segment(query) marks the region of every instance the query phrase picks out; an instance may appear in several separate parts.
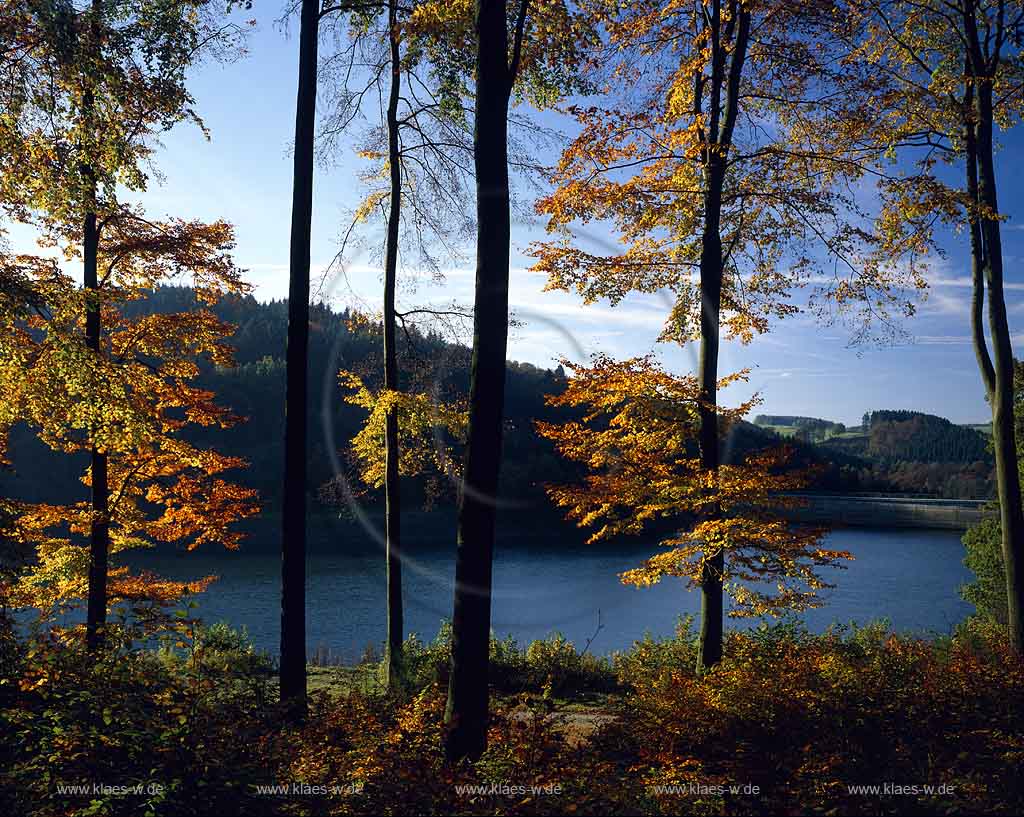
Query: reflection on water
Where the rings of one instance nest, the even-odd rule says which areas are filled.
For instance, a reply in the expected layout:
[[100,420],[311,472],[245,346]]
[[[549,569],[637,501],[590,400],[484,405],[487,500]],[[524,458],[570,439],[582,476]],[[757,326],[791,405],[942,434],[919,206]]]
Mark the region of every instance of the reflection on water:
[[[493,631],[501,637],[510,634],[523,643],[558,631],[581,646],[596,632],[599,614],[602,628],[590,649],[603,653],[626,648],[646,631],[656,635],[671,634],[678,616],[699,612],[699,596],[674,579],[644,590],[620,585],[617,575],[653,553],[652,546],[638,541],[612,546],[590,546],[523,536],[499,542],[494,571]],[[973,609],[959,598],[957,588],[971,577],[962,564],[963,551],[956,531],[853,529],[832,532],[827,545],[852,552],[857,559],[844,570],[830,570],[824,577],[838,586],[825,594],[826,605],[803,615],[810,629],[821,630],[833,623],[888,618],[896,629],[946,633]],[[368,644],[380,644],[384,637],[384,564],[381,552],[369,545],[356,552],[336,544],[353,538],[311,535],[307,598],[307,634],[310,651],[322,646],[347,659],[356,659]],[[176,579],[217,573],[221,578],[198,599],[197,612],[208,622],[225,620],[236,626],[244,625],[258,647],[276,652],[279,638],[279,555],[272,549],[278,526],[257,529],[248,546],[237,552],[209,551],[186,554],[144,552],[132,557],[132,564]],[[451,617],[454,547],[445,536],[412,536],[403,574],[407,630],[432,640],[442,619]]]

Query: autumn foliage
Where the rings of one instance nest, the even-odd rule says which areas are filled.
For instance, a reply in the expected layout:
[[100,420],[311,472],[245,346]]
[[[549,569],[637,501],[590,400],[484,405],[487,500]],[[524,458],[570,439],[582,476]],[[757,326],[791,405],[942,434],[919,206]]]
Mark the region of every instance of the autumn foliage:
[[[839,310],[856,316],[857,335],[885,334],[914,312],[913,292],[926,286],[921,267],[893,264],[893,244],[880,251],[877,211],[867,208],[854,192],[863,181],[887,176],[881,148],[872,143],[874,68],[843,57],[850,51],[841,34],[845,8],[809,0],[710,3],[590,0],[581,6],[603,33],[603,47],[593,51],[591,69],[606,82],[599,97],[567,108],[578,129],[549,175],[553,190],[537,199],[535,210],[545,218],[550,238],[532,245],[537,270],[547,275],[549,288],[578,292],[588,303],[607,299],[613,306],[633,292],[668,293],[675,302],[665,322],[663,340],[694,341],[700,331],[700,266],[707,229],[720,241],[722,334],[749,342],[776,321],[807,310],[831,317]],[[579,229],[590,225],[613,228],[618,247],[596,246],[580,238]],[[896,256],[922,249],[904,242]],[[803,304],[794,296],[806,287],[812,296]],[[708,224],[712,199],[721,212]]]
[[[956,637],[931,641],[894,635],[883,625],[811,636],[797,627],[785,625],[746,633],[734,632],[727,637],[725,661],[705,680],[684,672],[664,669],[634,677],[633,703],[623,727],[640,746],[637,770],[647,785],[752,783],[759,786],[759,794],[707,793],[698,803],[667,791],[652,790],[659,811],[715,814],[788,813],[895,814],[922,813],[1010,813],[1024,794],[1015,771],[1024,747],[1021,734],[1024,669],[996,625],[965,626]],[[849,787],[884,782],[917,788],[917,792],[856,791]],[[652,665],[650,647],[639,646],[634,659],[637,667]]]
[[399,472],[406,477],[428,473],[439,474],[457,478],[460,464],[451,444],[464,438],[466,422],[465,407],[456,403],[443,401],[428,392],[417,391],[373,390],[356,374],[342,370],[338,375],[347,402],[365,409],[367,416],[362,430],[351,439],[350,448],[359,466],[360,477],[368,485],[378,488],[383,486],[385,477],[384,446],[386,416],[391,411],[397,412],[400,446]]
[[[193,385],[202,359],[214,366],[232,366],[231,349],[226,340],[234,329],[204,307],[225,293],[246,291],[230,255],[234,232],[227,223],[153,222],[131,210],[109,217],[99,262],[104,273],[100,290],[90,293],[75,286],[54,261],[24,256],[11,259],[34,295],[34,309],[8,302],[2,316],[0,382],[5,393],[3,431],[16,423],[28,424],[50,448],[71,455],[95,447],[108,455],[109,519],[112,555],[165,542],[189,549],[212,543],[237,548],[241,535],[233,524],[259,510],[252,490],[231,483],[227,472],[246,466],[246,461],[194,445],[188,438],[189,427],[230,427],[242,419],[216,402],[212,393]],[[35,548],[34,562],[5,593],[9,604],[47,609],[83,598],[87,590],[88,552],[85,542],[95,512],[85,499],[67,504],[18,503],[18,536]],[[172,582],[147,574],[131,575],[123,564],[109,570],[108,605],[120,601],[169,603],[185,591],[204,590],[213,576],[196,582]],[[196,308],[176,314],[133,315],[127,307],[160,285],[185,274],[196,287]],[[88,299],[97,300],[105,328],[99,355],[86,348],[83,329]],[[87,469],[81,480],[88,487],[92,475]]]
[[[723,582],[734,599],[733,616],[765,615],[817,606],[816,591],[829,586],[815,570],[853,557],[847,552],[827,549],[821,544],[822,530],[791,524],[782,513],[796,501],[784,495],[806,485],[806,474],[787,468],[785,450],[759,452],[738,463],[725,463],[714,472],[702,469],[696,451],[699,393],[696,377],[669,374],[650,357],[617,362],[599,355],[590,366],[562,362],[571,375],[564,393],[547,397],[550,404],[582,410],[582,419],[561,424],[538,423],[539,434],[553,440],[560,454],[583,465],[588,472],[582,484],[549,486],[549,495],[578,525],[594,529],[589,541],[644,532],[653,521],[675,521],[680,531],[660,541],[665,550],[651,557],[640,567],[622,574],[622,582],[643,586],[653,584],[667,576],[682,577],[690,587],[699,586],[703,571],[717,553],[726,553]],[[735,408],[717,408],[722,433],[749,411],[754,400]],[[746,376],[743,372],[721,379],[720,389]],[[762,591],[759,584],[774,583],[774,592]]]
[[[6,735],[0,770],[0,806],[6,813],[65,814],[226,814],[652,814],[734,815],[793,813],[853,814],[1016,813],[1024,801],[1018,770],[1024,746],[1024,667],[1010,652],[1001,627],[974,622],[951,636],[930,641],[894,635],[884,624],[812,635],[791,623],[729,634],[722,662],[703,677],[693,674],[694,639],[686,621],[673,639],[644,639],[611,660],[619,682],[613,695],[581,711],[550,695],[550,683],[533,684],[523,693],[495,699],[487,751],[476,763],[446,764],[441,745],[444,699],[441,687],[428,682],[404,700],[341,686],[312,695],[309,721],[299,729],[287,723],[266,684],[266,669],[236,637],[204,631],[185,619],[171,633],[183,647],[174,655],[133,649],[95,659],[54,635],[19,643],[6,636],[0,662],[0,722]],[[59,793],[56,785],[103,774],[143,790],[123,796]],[[852,789],[884,783],[918,787],[902,793]],[[105,752],[95,757],[87,749],[96,734],[104,734]],[[287,783],[287,794],[261,793],[257,787]],[[145,791],[150,781],[166,784],[157,796]]]
[[[1024,110],[1021,0],[436,0],[291,3],[301,16],[285,376],[280,657],[257,652],[244,634],[193,618],[189,596],[207,590],[215,576],[180,582],[129,568],[128,553],[143,548],[239,547],[242,521],[260,512],[257,493],[231,479],[247,462],[198,443],[243,421],[198,379],[233,365],[232,330],[210,307],[250,290],[235,262],[232,224],[149,215],[136,200],[148,190],[163,133],[183,122],[204,128],[187,82],[202,59],[239,56],[245,28],[224,15],[250,0],[0,0],[0,210],[38,249],[14,252],[0,223],[0,466],[8,469],[7,435],[18,426],[81,470],[81,491],[52,502],[0,498],[0,815],[147,817],[213,814],[843,814],[1020,813],[1024,809],[1023,516],[1014,426],[1013,353],[1005,300],[993,130],[1017,124]],[[945,637],[899,635],[884,622],[809,633],[790,613],[812,609],[850,553],[825,547],[824,530],[793,523],[790,513],[808,480],[781,447],[734,458],[726,441],[759,398],[723,407],[718,395],[748,373],[720,374],[721,341],[754,342],[782,318],[854,316],[854,340],[903,334],[941,225],[967,228],[971,248],[972,338],[990,404],[1001,518],[966,539],[979,614]],[[659,531],[658,551],[619,578],[641,588],[671,578],[703,594],[700,634],[684,619],[672,638],[643,637],[628,650],[599,656],[557,634],[524,647],[490,633],[494,555],[504,543],[502,469],[513,394],[506,392],[513,200],[509,171],[548,177],[534,206],[549,234],[529,250],[548,287],[614,306],[636,294],[668,298],[658,342],[700,345],[696,374],[673,374],[653,356],[568,363],[564,391],[546,399],[562,420],[535,424],[579,478],[546,486],[551,501],[596,542]],[[338,372],[344,400],[367,415],[349,447],[363,483],[385,491],[387,614],[384,660],[330,668],[307,664],[308,399],[314,154],[378,104],[381,116],[353,147],[364,164],[349,232],[384,221],[383,374]],[[461,308],[396,310],[398,261],[412,248],[425,272],[475,232],[477,261],[468,403],[441,400],[398,366],[397,328],[419,316],[467,318]],[[459,485],[452,619],[430,645],[406,634],[403,612],[400,478],[441,472]],[[550,146],[548,120],[529,120],[524,107],[552,110],[575,127],[552,167],[541,169],[528,143]],[[195,300],[176,313],[151,312],[141,303],[158,288],[187,281]],[[595,250],[578,236],[580,226],[607,229],[618,243]],[[317,122],[317,93],[337,83],[327,122]],[[733,616],[762,622],[724,632],[723,587]],[[963,183],[949,184],[942,163],[963,166]],[[86,628],[64,618],[87,600]],[[475,187],[476,219],[463,201]]]

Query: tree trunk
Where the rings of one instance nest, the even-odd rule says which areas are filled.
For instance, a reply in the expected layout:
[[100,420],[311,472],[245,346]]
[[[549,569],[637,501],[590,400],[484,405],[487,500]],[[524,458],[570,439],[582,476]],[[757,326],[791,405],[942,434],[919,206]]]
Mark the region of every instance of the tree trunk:
[[508,99],[514,74],[507,64],[508,40],[504,1],[478,0],[476,11],[477,56],[474,149],[477,197],[477,252],[468,436],[458,520],[454,607],[452,626],[452,662],[445,716],[447,758],[478,757],[486,747],[488,719],[488,661],[490,626],[492,567],[495,534],[496,500],[501,459],[508,323],[510,212],[507,142]]
[[[717,410],[717,393],[719,342],[719,325],[723,270],[720,232],[721,188],[708,190],[700,269],[701,309],[701,339],[698,380],[700,398],[699,415],[700,422],[699,447],[701,469],[716,475],[720,464],[720,443]],[[723,590],[724,550],[720,549],[705,562],[701,577],[701,617],[696,672],[701,673],[721,660],[723,636]],[[705,519],[712,520],[719,518],[721,509],[715,504],[705,514]],[[713,180],[718,174],[713,170],[710,175]]]
[[[94,651],[102,647],[107,616],[107,590],[109,547],[109,511],[108,456],[93,443],[91,447],[91,494],[92,516],[90,531],[86,640],[88,649]],[[84,283],[87,298],[86,317],[86,345],[95,355],[100,356],[101,320],[101,301],[97,269],[99,235],[96,212],[88,212],[84,219],[83,257],[84,261]],[[95,200],[95,185],[93,185],[93,200]]]
[[[978,208],[973,207],[968,212],[972,281],[971,322],[973,344],[986,395],[990,400],[995,387],[995,375],[986,340],[984,317],[985,258],[984,241]],[[975,205],[978,201],[977,143],[973,124],[967,123],[964,128],[968,197]],[[967,100],[968,106],[973,106],[973,91],[969,86]]]
[[[401,162],[397,114],[400,95],[400,44],[397,20],[397,0],[389,0],[389,35],[391,54],[391,84],[387,116],[390,180],[390,198],[386,242],[383,316],[384,326],[384,388],[388,391],[399,391],[396,343],[395,297],[401,201]],[[397,407],[392,405],[385,419],[385,466],[387,614],[387,646],[385,660],[386,684],[393,688],[402,681],[403,610],[401,569],[400,458]]]
[[[91,497],[92,515],[90,530],[86,635],[87,648],[91,651],[99,649],[104,641],[107,616],[107,594],[109,551],[109,506],[108,455],[93,442],[91,446]],[[88,184],[88,210],[83,219],[83,281],[86,292],[86,345],[98,357],[101,353],[101,309],[102,303],[98,273],[99,230],[96,213],[97,189],[93,167],[87,161],[81,170]],[[91,48],[99,51],[102,7],[99,0],[92,0],[89,27]],[[94,92],[91,84],[87,84],[82,100],[82,116],[87,129],[91,129],[94,103]]]
[[[726,160],[738,111],[740,84],[749,35],[750,12],[740,8],[736,0],[731,1],[729,21],[723,27],[719,0],[713,0],[711,19],[712,68],[708,133],[712,135],[714,143],[704,154],[706,173],[705,209],[700,266],[701,310],[701,342],[698,378],[700,401],[698,412],[700,421],[699,444],[701,469],[712,474],[711,491],[717,490],[715,484],[720,463],[720,438],[717,408],[717,393],[721,300],[725,262],[721,233],[722,200],[727,168]],[[722,659],[723,641],[725,551],[720,549],[706,558],[701,577],[701,616],[696,671],[702,673]],[[721,508],[714,502],[704,514],[704,520],[711,521],[721,518]]]
[[296,718],[304,717],[307,706],[305,615],[306,499],[310,243],[311,237],[314,131],[317,77],[318,0],[303,0],[301,9],[298,88],[296,108],[289,280],[288,323],[286,362],[286,410],[282,531],[282,599],[280,665],[280,697]]
[[1024,654],[1024,508],[1022,502],[1014,419],[1014,361],[1003,287],[1003,262],[994,166],[992,85],[980,79],[975,92],[977,168],[977,199],[983,209],[980,222],[984,251],[984,277],[988,292],[988,320],[992,339],[990,404],[992,412],[993,446],[995,454],[1003,556],[1006,579],[1010,645],[1017,654]]

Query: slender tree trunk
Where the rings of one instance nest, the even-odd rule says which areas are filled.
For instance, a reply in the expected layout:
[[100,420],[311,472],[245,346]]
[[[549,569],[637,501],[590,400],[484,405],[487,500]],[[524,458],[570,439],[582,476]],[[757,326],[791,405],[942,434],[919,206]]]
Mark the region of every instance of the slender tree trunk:
[[[401,71],[399,33],[397,23],[397,0],[389,0],[389,35],[391,54],[391,84],[387,114],[390,180],[390,202],[387,226],[384,291],[384,386],[387,391],[399,391],[396,343],[395,297],[401,201],[401,162],[397,113],[399,104]],[[385,463],[387,622],[386,682],[389,687],[396,687],[402,681],[403,612],[401,563],[400,458],[397,407],[392,405],[385,418]]]
[[310,247],[312,210],[314,131],[317,76],[318,20],[318,0],[303,0],[301,8],[298,91],[296,108],[290,255],[287,350],[286,357],[286,407],[282,534],[282,604],[280,660],[280,698],[297,718],[304,717],[307,705],[305,602],[308,364]]
[[479,756],[485,748],[488,723],[488,670],[493,552],[495,536],[496,503],[501,459],[508,323],[510,212],[507,142],[508,99],[514,74],[507,65],[508,37],[504,0],[478,0],[476,10],[477,55],[474,148],[477,194],[477,253],[468,437],[458,521],[454,608],[452,627],[452,662],[445,716],[446,727],[445,748],[449,760]]
[[[107,595],[109,548],[109,494],[107,454],[93,443],[91,447],[91,495],[92,517],[90,524],[90,535],[86,635],[87,648],[91,651],[99,649],[104,641],[107,616]],[[99,230],[96,211],[97,186],[93,167],[86,163],[83,169],[83,175],[87,181],[88,211],[83,218],[83,281],[86,292],[86,345],[98,357],[101,353],[101,297],[98,271]],[[102,8],[99,0],[92,0],[89,25],[91,48],[99,51],[100,37]],[[83,96],[82,113],[87,129],[91,129],[95,101],[93,87],[89,83]]]
[[[90,540],[86,635],[88,650],[95,651],[103,644],[107,613],[107,590],[109,547],[109,510],[108,455],[93,443],[91,447],[91,492],[92,520],[90,524]],[[101,300],[97,270],[99,235],[96,212],[88,212],[84,219],[84,283],[87,298],[86,327],[86,345],[98,357],[101,353]],[[92,197],[95,201],[95,184]]]
[[[700,398],[699,415],[700,422],[699,447],[701,469],[716,475],[720,464],[720,442],[717,411],[717,394],[719,343],[719,326],[723,270],[720,232],[721,186],[716,184],[717,189],[708,190],[700,267],[701,311],[701,339],[698,380]],[[701,577],[701,617],[696,671],[701,672],[721,661],[723,637],[723,590],[724,550],[720,549],[705,562]],[[715,504],[706,512],[705,517],[710,520],[720,518],[720,508]],[[713,170],[710,175],[713,180],[719,174]]]
[[[700,423],[699,444],[701,469],[712,474],[711,488],[714,492],[720,461],[720,433],[717,408],[717,394],[721,300],[725,261],[721,236],[721,220],[723,193],[727,169],[726,161],[738,111],[740,84],[749,35],[750,12],[741,9],[736,0],[732,0],[728,21],[723,27],[719,0],[713,0],[710,24],[711,28],[712,66],[708,131],[714,142],[705,153],[706,182],[704,222],[700,268],[701,310],[701,342],[698,378],[700,401],[698,412]],[[720,549],[706,560],[701,574],[701,616],[696,671],[702,673],[722,659],[723,641],[725,551]],[[721,508],[715,503],[705,512],[705,519],[711,521],[721,518]]]
[[[986,394],[990,400],[995,388],[995,373],[986,340],[984,314],[984,295],[986,262],[985,257],[985,248],[978,208],[973,206],[968,213],[972,280],[971,321],[972,336],[974,349]],[[978,201],[977,145],[974,126],[969,121],[964,129],[968,196],[970,201],[976,205]],[[968,105],[973,107],[972,89],[968,87]]]
[[988,81],[980,80],[975,92],[977,149],[977,199],[983,209],[980,220],[984,251],[984,277],[988,292],[988,315],[992,344],[992,378],[989,398],[992,412],[993,444],[995,454],[1003,556],[1007,591],[1009,640],[1016,654],[1024,654],[1024,506],[1022,502],[1014,419],[1014,361],[1003,287],[1003,261],[994,165],[992,87]]

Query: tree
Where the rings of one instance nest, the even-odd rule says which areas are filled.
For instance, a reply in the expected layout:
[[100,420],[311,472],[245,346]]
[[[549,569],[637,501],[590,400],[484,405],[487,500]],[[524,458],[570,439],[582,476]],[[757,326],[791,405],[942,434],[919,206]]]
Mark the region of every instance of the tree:
[[[84,285],[91,295],[84,300],[86,342],[94,357],[101,355],[103,329],[99,271],[102,231],[110,219],[126,217],[118,198],[119,184],[130,190],[145,189],[146,179],[142,166],[152,152],[152,135],[184,119],[197,121],[184,80],[185,69],[210,52],[237,47],[238,28],[224,24],[210,2],[134,3],[93,0],[83,10],[68,2],[40,6],[12,2],[4,6],[5,23],[0,29],[5,55],[16,55],[15,68],[7,73],[7,109],[0,125],[0,202],[19,218],[40,218],[47,231],[81,246]],[[88,644],[94,649],[100,646],[106,613],[107,560],[110,547],[108,460],[103,447],[91,446],[90,586],[87,619]],[[78,239],[68,231],[71,224],[78,224]]]
[[317,0],[301,0],[297,103],[296,107],[289,271],[288,319],[286,362],[286,391],[282,529],[282,573],[280,671],[280,697],[296,718],[304,717],[307,705],[305,622],[306,499],[307,485],[307,434],[310,256],[319,25],[321,10]]
[[[707,0],[695,4],[646,2],[621,5],[597,0],[587,6],[607,31],[607,49],[599,61],[612,67],[609,88],[621,89],[604,105],[572,109],[582,130],[563,154],[552,178],[557,190],[537,203],[551,230],[563,238],[536,245],[537,269],[548,274],[550,289],[576,289],[588,302],[604,298],[615,304],[632,291],[670,291],[676,300],[661,339],[683,343],[699,339],[699,450],[709,498],[718,492],[721,460],[718,397],[720,332],[746,342],[768,329],[770,321],[801,311],[789,297],[820,269],[824,281],[807,306],[823,312],[836,303],[861,306],[861,335],[879,323],[894,331],[890,315],[913,311],[898,290],[907,274],[876,253],[873,238],[862,226],[869,219],[849,193],[851,185],[873,166],[876,154],[864,146],[865,113],[858,90],[869,78],[836,62],[841,43],[828,33],[833,6],[812,0],[777,3]],[[711,666],[721,658],[725,546],[710,541],[703,564],[699,668]],[[573,245],[571,226],[592,221],[613,222],[625,248],[617,255],[597,255]],[[700,503],[707,525],[723,517],[711,499]]]
[[[1021,498],[1018,450],[1014,432],[1014,361],[1004,293],[1003,257],[995,162],[995,129],[1016,125],[1024,102],[1024,63],[1021,59],[1021,36],[1024,31],[1024,4],[999,0],[933,0],[922,3],[903,0],[876,0],[851,6],[851,61],[869,65],[880,77],[871,103],[885,115],[873,136],[884,148],[915,161],[916,171],[886,185],[887,209],[883,222],[890,253],[910,246],[926,248],[939,221],[966,227],[970,249],[972,286],[971,321],[973,344],[986,395],[990,404],[1008,604],[1007,626],[1014,651],[1024,654],[1024,505]],[[941,164],[955,164],[963,175],[961,185],[946,183]],[[987,296],[991,348],[986,337],[985,302]]]
[[[487,676],[490,627],[490,611],[497,494],[501,459],[508,322],[510,225],[509,146],[509,103],[516,98],[550,106],[561,94],[581,85],[577,65],[592,39],[589,29],[560,1],[532,4],[527,0],[508,6],[504,0],[476,0],[472,45],[456,53],[473,55],[475,70],[473,151],[476,182],[477,225],[475,293],[467,441],[458,517],[455,592],[452,625],[452,664],[445,715],[445,751],[449,759],[479,756],[486,747],[489,695]],[[429,13],[442,21],[452,13],[436,3]],[[529,81],[516,85],[521,76]]]
[[[123,600],[140,610],[173,602],[184,592],[202,590],[214,577],[188,582],[169,581],[149,573],[131,575],[126,567],[109,565],[110,560],[131,549],[172,541],[190,549],[212,542],[236,549],[241,538],[233,523],[257,512],[256,492],[225,481],[224,473],[246,466],[244,460],[192,445],[182,434],[190,426],[230,427],[241,419],[215,403],[213,394],[190,383],[199,373],[196,358],[205,356],[213,365],[232,366],[231,350],[224,340],[233,330],[204,307],[226,293],[246,291],[229,254],[234,235],[229,225],[178,221],[153,222],[130,210],[104,216],[97,266],[104,271],[95,289],[78,289],[53,260],[16,255],[13,260],[34,293],[30,315],[5,303],[0,318],[0,346],[5,364],[0,370],[0,387],[9,398],[2,420],[4,432],[14,423],[27,423],[49,447],[67,454],[101,452],[106,467],[108,499],[103,520],[110,548],[103,554],[102,607],[98,620],[104,623],[109,606]],[[7,595],[13,605],[47,611],[81,598],[95,605],[94,501],[63,505],[17,502],[16,538],[34,547],[33,563],[20,573]],[[159,283],[186,273],[196,286],[197,308],[186,312],[126,317],[120,306],[144,297]],[[84,330],[89,319],[87,300],[102,314],[104,329],[96,348]],[[96,480],[95,460],[93,456],[83,480],[87,485]],[[64,239],[74,249],[79,234],[73,223]],[[78,540],[83,534],[89,536],[88,550]]]
[[[346,20],[350,45],[328,59],[327,77],[340,76],[333,107],[320,134],[321,144],[328,149],[345,134],[356,115],[362,111],[367,91],[375,86],[388,100],[380,121],[359,144],[358,155],[371,165],[361,176],[368,189],[345,234],[345,246],[357,227],[377,216],[384,220],[383,274],[383,392],[374,398],[358,379],[353,384],[361,404],[371,410],[366,431],[374,421],[377,407],[384,410],[383,463],[387,605],[385,676],[389,688],[401,684],[401,661],[404,637],[401,567],[401,476],[411,473],[403,466],[401,414],[410,419],[416,414],[404,411],[426,396],[413,393],[411,403],[404,398],[409,385],[401,383],[397,331],[419,317],[464,317],[461,310],[418,309],[401,312],[397,309],[399,255],[410,249],[417,253],[421,266],[441,277],[432,247],[439,245],[453,256],[452,240],[467,232],[472,220],[464,216],[464,191],[469,173],[465,163],[471,153],[466,116],[459,98],[447,89],[431,59],[450,33],[418,17],[422,4],[401,7],[393,0],[384,3],[359,5]],[[359,454],[367,464],[375,458],[364,447]],[[366,73],[364,88],[358,89],[357,76]]]
[[[384,389],[399,390],[396,339],[396,313],[397,258],[402,195],[402,171],[398,125],[398,111],[401,92],[401,48],[397,0],[388,0],[388,40],[390,55],[390,86],[387,111],[388,161],[390,186],[387,225],[383,314],[384,322]],[[387,406],[385,412],[385,472],[387,560],[387,683],[392,687],[401,673],[401,655],[404,636],[401,584],[399,450],[398,407]]]
[[977,615],[1005,626],[1007,619],[1007,598],[1005,572],[1002,555],[1002,540],[999,519],[987,518],[968,529],[962,538],[965,551],[964,564],[975,576],[974,580],[960,587],[961,597],[976,608]]
[[[821,547],[822,529],[789,523],[780,512],[793,504],[783,493],[806,487],[806,474],[788,467],[786,450],[754,452],[741,463],[723,463],[711,474],[698,451],[702,395],[699,377],[670,375],[650,357],[617,362],[599,355],[590,366],[564,363],[572,374],[563,393],[546,398],[550,405],[583,409],[582,419],[563,423],[536,423],[541,435],[554,441],[561,455],[582,464],[588,471],[584,484],[548,486],[551,499],[581,525],[595,528],[589,542],[643,532],[651,521],[696,516],[699,523],[660,542],[669,549],[621,576],[623,582],[646,587],[666,576],[683,577],[690,586],[704,586],[712,558],[722,565],[715,571],[735,602],[731,616],[761,616],[818,606],[816,591],[828,586],[815,570],[853,557],[848,553]],[[744,416],[757,401],[752,400],[734,409],[718,409],[719,426],[724,433]],[[745,371],[722,379],[716,386],[722,388],[747,375]],[[758,591],[757,583],[775,582],[775,593]],[[713,480],[715,491],[705,488]]]
[[454,607],[452,625],[452,664],[445,715],[447,728],[445,751],[450,760],[480,756],[486,745],[489,698],[487,679],[490,629],[490,599],[494,541],[495,509],[501,453],[505,367],[507,344],[510,232],[509,182],[507,148],[508,104],[518,69],[529,0],[522,0],[515,24],[511,63],[509,59],[509,34],[504,0],[478,0],[476,8],[477,45],[474,144],[477,193],[477,253],[469,415],[464,477],[458,517]]
[[[1001,519],[989,517],[969,528],[962,538],[966,553],[963,564],[975,574],[975,580],[960,588],[961,597],[975,606],[978,615],[1006,626],[1008,614],[1008,598],[1001,526]],[[1024,415],[1019,410],[1024,397],[1024,362],[1017,360],[1015,364],[1014,376],[1015,406],[1015,432],[1018,448],[1024,443]]]

